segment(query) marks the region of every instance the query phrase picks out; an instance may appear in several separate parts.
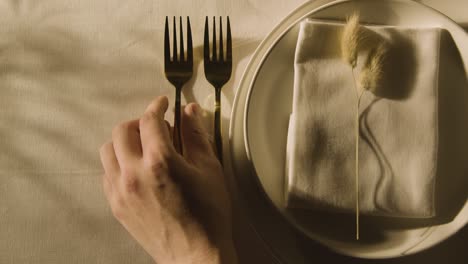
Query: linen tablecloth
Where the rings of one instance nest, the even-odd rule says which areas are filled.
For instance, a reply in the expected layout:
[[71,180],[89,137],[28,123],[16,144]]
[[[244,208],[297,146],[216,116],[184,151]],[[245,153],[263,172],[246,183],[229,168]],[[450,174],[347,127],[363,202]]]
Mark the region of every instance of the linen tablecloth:
[[[231,80],[223,89],[223,107],[224,131],[226,132],[233,98],[243,70],[250,56],[260,41],[280,19],[306,0],[223,0],[192,1],[176,0],[169,1],[147,0],[79,0],[0,0],[0,260],[0,264],[35,263],[114,263],[152,263],[151,259],[133,240],[112,216],[101,189],[101,177],[102,171],[97,148],[110,138],[112,127],[121,121],[138,117],[156,95],[168,95],[172,103],[174,90],[163,76],[163,29],[165,16],[190,16],[194,39],[195,75],[183,91],[184,101],[196,101],[208,110],[212,110],[214,91],[204,77],[201,65],[204,16],[230,16],[233,36],[234,69]],[[245,254],[254,263],[272,263],[259,239],[245,231],[243,247],[252,249]],[[242,225],[247,221],[240,215],[235,224]],[[172,110],[166,117],[172,121]],[[453,15],[462,17],[461,11]]]

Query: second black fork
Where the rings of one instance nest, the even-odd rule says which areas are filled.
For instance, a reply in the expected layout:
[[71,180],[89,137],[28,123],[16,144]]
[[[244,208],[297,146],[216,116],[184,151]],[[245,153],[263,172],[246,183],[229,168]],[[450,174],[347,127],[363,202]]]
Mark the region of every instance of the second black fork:
[[212,51],[210,55],[209,35],[208,22],[208,17],[206,17],[204,35],[204,67],[206,79],[215,87],[215,108],[214,131],[214,136],[217,154],[221,163],[223,163],[223,147],[221,128],[221,89],[225,83],[227,83],[231,76],[232,68],[232,44],[230,23],[229,16],[227,19],[226,54],[224,56],[224,49],[222,25],[222,19],[220,16],[219,25],[219,54],[218,52],[216,42],[216,22],[213,16],[213,32]]

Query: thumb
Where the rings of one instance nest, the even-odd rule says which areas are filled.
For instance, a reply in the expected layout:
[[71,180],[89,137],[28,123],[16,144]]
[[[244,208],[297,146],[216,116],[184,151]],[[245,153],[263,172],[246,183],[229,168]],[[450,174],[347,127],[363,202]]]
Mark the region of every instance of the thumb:
[[201,109],[199,105],[195,103],[189,103],[184,109],[182,116],[182,137],[184,149],[184,154],[190,161],[196,162],[200,158],[207,155],[211,156],[215,156],[213,148],[209,138],[210,137],[205,128],[202,122],[201,117]]

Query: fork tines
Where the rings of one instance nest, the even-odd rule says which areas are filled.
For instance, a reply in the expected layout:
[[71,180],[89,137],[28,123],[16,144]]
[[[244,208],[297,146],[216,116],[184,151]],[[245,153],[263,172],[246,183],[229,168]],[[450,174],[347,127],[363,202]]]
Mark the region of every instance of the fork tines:
[[184,38],[182,22],[182,17],[179,17],[179,53],[177,53],[177,42],[176,23],[176,19],[177,18],[173,17],[173,30],[172,57],[171,55],[170,46],[169,25],[168,21],[168,17],[166,16],[165,24],[164,49],[165,64],[173,62],[188,62],[193,63],[193,57],[192,38],[190,20],[188,16],[186,21],[187,43],[186,42],[187,49],[187,55],[185,58],[184,43]]
[[[215,17],[213,17],[213,34],[211,52],[210,54],[209,38],[209,34],[208,18],[207,16],[205,20],[204,43],[204,61],[213,62],[221,62],[225,61],[229,63],[232,62],[232,43],[230,23],[229,16],[227,16],[227,23],[226,30],[227,28],[226,41],[226,45],[224,45],[223,34],[222,17],[219,18],[219,50],[217,49],[216,28],[216,24]],[[224,56],[224,47],[226,47],[226,56]]]

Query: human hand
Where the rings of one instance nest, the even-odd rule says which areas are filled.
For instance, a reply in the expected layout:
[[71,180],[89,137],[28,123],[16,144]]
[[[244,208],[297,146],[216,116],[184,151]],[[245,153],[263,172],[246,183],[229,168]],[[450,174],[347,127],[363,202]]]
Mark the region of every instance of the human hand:
[[115,217],[151,256],[158,264],[213,263],[238,263],[232,239],[231,207],[222,168],[215,155],[207,134],[200,119],[200,107],[195,104],[187,105],[182,114],[182,138],[184,149],[184,157],[178,154],[172,144],[170,127],[164,119],[164,115],[168,107],[168,98],[159,96],[148,107],[140,119],[123,123],[114,128],[111,141],[101,147],[100,154],[105,173],[103,177],[103,188]]

